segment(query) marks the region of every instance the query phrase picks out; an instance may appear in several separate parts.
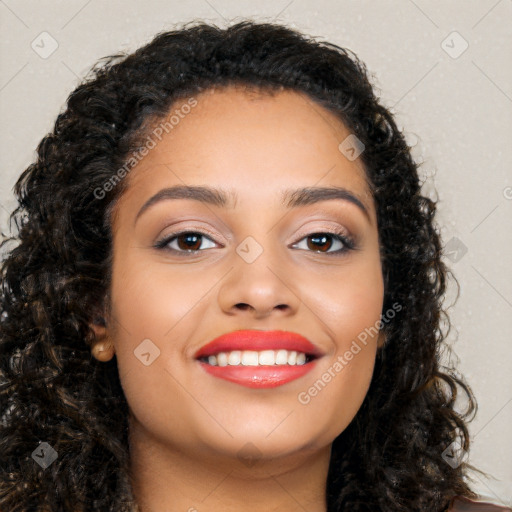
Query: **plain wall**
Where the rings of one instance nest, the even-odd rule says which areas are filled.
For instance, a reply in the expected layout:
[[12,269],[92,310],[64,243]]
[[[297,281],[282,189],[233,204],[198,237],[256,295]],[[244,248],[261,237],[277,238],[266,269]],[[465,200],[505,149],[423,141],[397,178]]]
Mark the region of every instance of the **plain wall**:
[[[470,427],[472,443],[468,461],[496,478],[485,480],[475,474],[472,487],[483,496],[512,505],[512,369],[512,227],[512,68],[512,1],[427,1],[263,0],[259,2],[227,0],[193,0],[181,3],[175,0],[56,0],[48,1],[6,0],[0,3],[1,63],[0,86],[1,143],[0,162],[0,221],[5,228],[7,214],[15,205],[11,189],[20,173],[33,161],[36,145],[51,128],[67,97],[98,58],[121,51],[132,51],[150,40],[155,33],[198,18],[223,26],[247,17],[260,21],[280,22],[311,35],[352,49],[367,65],[384,104],[390,107],[421,165],[425,194],[439,197],[438,222],[447,250],[447,262],[461,285],[460,298],[450,311],[453,327],[448,339],[459,369],[473,389],[480,408]],[[448,304],[456,291],[451,283]],[[53,40],[59,45],[51,55]]]

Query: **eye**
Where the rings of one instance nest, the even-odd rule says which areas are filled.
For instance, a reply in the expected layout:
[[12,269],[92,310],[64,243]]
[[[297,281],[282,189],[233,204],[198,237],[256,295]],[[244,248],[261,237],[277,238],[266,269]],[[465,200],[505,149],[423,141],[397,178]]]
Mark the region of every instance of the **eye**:
[[[342,233],[321,232],[317,233],[313,233],[305,237],[297,244],[294,245],[299,248],[304,248],[298,245],[303,241],[305,241],[305,248],[313,251],[314,252],[339,255],[340,254],[345,253],[355,248],[355,244],[353,240]],[[334,242],[330,241],[334,238]],[[329,250],[334,247],[334,250]]]
[[[301,249],[306,249],[318,253],[322,253],[331,255],[341,255],[355,248],[355,243],[351,238],[340,232],[333,233],[329,232],[319,232],[310,234],[302,239],[296,244],[292,246]],[[169,251],[183,255],[200,252],[201,250],[215,247],[216,245],[209,236],[201,232],[189,231],[182,231],[184,232],[175,233],[168,236],[155,244],[155,248]],[[204,242],[210,243],[208,245],[204,246]]]
[[[155,248],[167,250],[178,253],[194,253],[206,248],[211,248],[215,246],[215,243],[206,235],[204,233],[191,231],[185,231],[173,234],[160,241],[155,244]],[[207,240],[212,244],[204,248],[202,241]]]

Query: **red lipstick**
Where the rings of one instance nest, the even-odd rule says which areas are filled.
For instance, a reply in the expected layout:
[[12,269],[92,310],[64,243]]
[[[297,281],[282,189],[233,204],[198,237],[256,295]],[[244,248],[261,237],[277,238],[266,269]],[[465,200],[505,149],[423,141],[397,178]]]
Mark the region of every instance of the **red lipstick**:
[[[292,332],[279,330],[269,331],[247,330],[238,330],[220,336],[199,349],[195,355],[202,368],[211,375],[251,388],[270,388],[279,386],[303,376],[314,368],[316,359],[324,355],[316,346],[303,336]],[[307,357],[303,364],[284,364],[232,365],[213,365],[208,363],[209,356],[216,356],[221,353],[229,353],[235,351],[251,351],[255,352],[272,351],[277,355],[277,351],[294,351]]]

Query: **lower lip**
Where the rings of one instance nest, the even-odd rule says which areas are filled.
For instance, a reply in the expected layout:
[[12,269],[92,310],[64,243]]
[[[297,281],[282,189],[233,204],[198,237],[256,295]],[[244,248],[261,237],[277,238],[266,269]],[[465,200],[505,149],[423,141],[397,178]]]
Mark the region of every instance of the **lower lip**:
[[232,366],[228,365],[223,367],[210,365],[199,360],[200,364],[206,372],[216,377],[251,388],[272,388],[280,386],[297,379],[303,376],[312,370],[315,365],[315,360],[302,365],[252,366]]

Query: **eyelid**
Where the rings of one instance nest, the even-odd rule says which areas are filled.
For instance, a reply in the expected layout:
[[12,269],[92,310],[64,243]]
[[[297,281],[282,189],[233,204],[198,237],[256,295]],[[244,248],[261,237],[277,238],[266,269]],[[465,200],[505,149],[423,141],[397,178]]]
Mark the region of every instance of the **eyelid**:
[[180,227],[181,222],[169,227],[168,225],[169,231],[167,234],[162,235],[158,237],[159,241],[182,234],[187,233],[197,233],[217,239],[218,237],[223,236],[229,240],[232,238],[230,236],[220,235],[218,231],[214,231],[205,226],[192,226],[189,224],[183,227]]
[[348,229],[338,223],[334,224],[328,225],[317,227],[318,226],[310,227],[305,226],[301,228],[295,238],[298,237],[302,238],[309,235],[319,233],[327,233],[336,234],[344,237],[348,239],[354,239],[354,237]]

